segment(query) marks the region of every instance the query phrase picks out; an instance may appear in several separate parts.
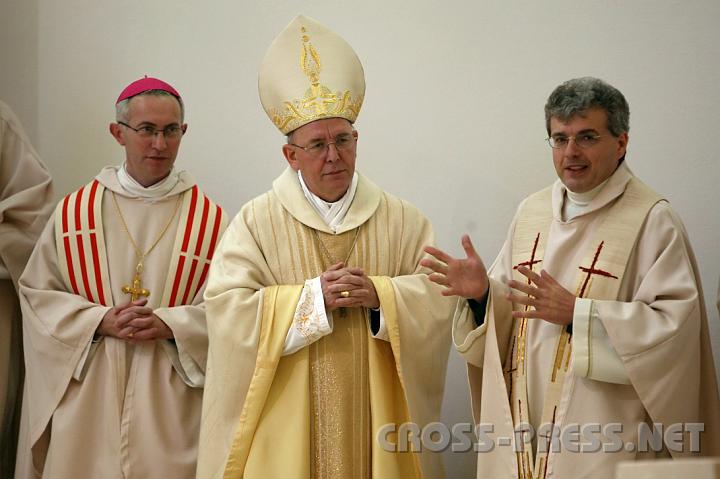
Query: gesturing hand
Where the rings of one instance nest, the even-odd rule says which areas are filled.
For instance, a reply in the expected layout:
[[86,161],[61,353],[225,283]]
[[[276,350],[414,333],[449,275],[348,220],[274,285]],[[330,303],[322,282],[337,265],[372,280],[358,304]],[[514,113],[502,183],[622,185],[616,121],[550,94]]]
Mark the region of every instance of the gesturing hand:
[[438,249],[430,246],[424,248],[425,252],[433,256],[435,260],[428,258],[421,260],[420,264],[432,270],[428,277],[433,282],[446,287],[441,293],[445,296],[460,296],[466,298],[480,299],[487,294],[489,283],[487,272],[482,260],[476,252],[468,235],[463,235],[461,242],[466,255],[466,259],[457,259]]
[[513,316],[517,318],[538,318],[555,324],[566,325],[572,322],[574,312],[575,296],[563,287],[550,275],[543,269],[539,275],[526,267],[519,267],[518,271],[530,280],[532,284],[509,280],[508,287],[526,294],[519,295],[512,292],[506,296],[509,301],[532,307],[525,311],[513,311]]

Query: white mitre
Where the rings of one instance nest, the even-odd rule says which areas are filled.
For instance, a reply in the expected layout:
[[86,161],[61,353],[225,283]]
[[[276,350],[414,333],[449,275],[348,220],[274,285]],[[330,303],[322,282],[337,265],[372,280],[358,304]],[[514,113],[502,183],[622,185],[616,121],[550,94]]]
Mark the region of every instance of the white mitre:
[[354,123],[358,115],[364,99],[365,88],[364,71],[356,53],[344,39],[313,19],[299,15],[278,35],[269,48],[260,67],[258,82],[260,98],[264,109],[271,120],[284,135],[310,122],[325,118],[340,117]]

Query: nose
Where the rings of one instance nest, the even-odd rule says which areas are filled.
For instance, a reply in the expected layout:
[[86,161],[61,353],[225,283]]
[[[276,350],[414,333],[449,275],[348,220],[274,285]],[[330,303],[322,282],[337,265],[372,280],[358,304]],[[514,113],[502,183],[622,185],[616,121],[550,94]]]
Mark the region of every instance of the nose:
[[577,144],[574,136],[572,136],[568,138],[568,142],[565,148],[564,152],[565,156],[576,156],[579,152],[580,149]]
[[167,146],[167,144],[165,136],[162,130],[158,131],[157,131],[153,137],[152,145],[154,149],[159,150],[164,150]]
[[335,142],[329,142],[327,146],[327,150],[326,161],[331,162],[333,162],[339,159],[339,153],[336,145]]

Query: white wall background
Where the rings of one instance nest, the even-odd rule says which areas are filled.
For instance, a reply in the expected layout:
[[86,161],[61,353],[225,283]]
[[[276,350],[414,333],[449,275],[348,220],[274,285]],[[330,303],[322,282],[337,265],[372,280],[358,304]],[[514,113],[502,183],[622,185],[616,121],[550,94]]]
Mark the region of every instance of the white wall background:
[[[177,164],[193,173],[207,192],[234,214],[246,201],[268,189],[285,165],[280,150],[283,139],[263,114],[257,95],[256,73],[267,46],[294,16],[301,12],[323,22],[349,41],[365,65],[367,85],[366,102],[357,124],[360,134],[358,167],[382,187],[416,204],[435,223],[438,245],[459,254],[459,235],[470,233],[482,257],[490,264],[500,247],[518,200],[554,180],[550,149],[544,141],[543,105],[552,88],[568,78],[589,75],[601,77],[624,91],[632,109],[628,164],[646,183],[666,195],[684,219],[700,263],[716,352],[720,350],[720,331],[715,303],[720,269],[719,157],[720,139],[720,3],[715,0],[612,0],[391,2],[387,1],[290,0],[189,2],[181,1],[0,0],[0,97],[15,108],[55,178],[58,197],[87,182],[102,165],[122,162],[122,152],[107,132],[116,96],[125,85],[145,74],[168,80],[184,95],[189,126]],[[450,424],[469,419],[464,368],[457,355],[451,354],[443,419]],[[447,456],[448,477],[470,477],[475,464],[473,454]]]

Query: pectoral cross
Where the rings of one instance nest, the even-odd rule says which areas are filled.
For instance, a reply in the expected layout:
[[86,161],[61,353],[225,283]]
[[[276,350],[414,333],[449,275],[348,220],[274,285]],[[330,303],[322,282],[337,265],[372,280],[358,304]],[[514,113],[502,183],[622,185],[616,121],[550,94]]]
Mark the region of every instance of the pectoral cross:
[[578,297],[584,298],[592,275],[598,275],[616,279],[618,279],[618,277],[606,271],[599,269],[595,269],[599,256],[604,244],[604,241],[601,241],[595,253],[594,258],[590,267],[589,268],[581,266],[579,266],[579,269],[587,274],[582,284],[579,288]]
[[131,301],[135,301],[142,296],[148,297],[150,295],[150,291],[146,289],[142,288],[141,275],[143,269],[143,265],[141,261],[137,266],[135,275],[131,286],[127,285],[122,287],[122,293],[131,295]]

